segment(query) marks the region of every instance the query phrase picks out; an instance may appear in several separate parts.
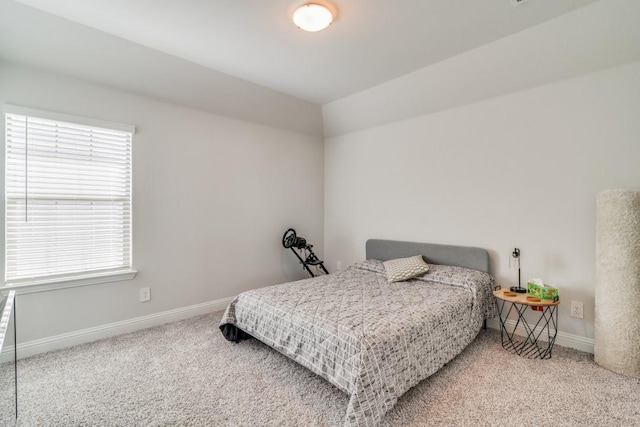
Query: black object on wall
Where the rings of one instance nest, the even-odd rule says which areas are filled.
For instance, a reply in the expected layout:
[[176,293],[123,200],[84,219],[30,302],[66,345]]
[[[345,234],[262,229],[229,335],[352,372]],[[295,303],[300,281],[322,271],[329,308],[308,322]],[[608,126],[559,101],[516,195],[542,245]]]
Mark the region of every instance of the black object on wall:
[[298,237],[294,229],[290,228],[283,235],[282,243],[285,248],[291,249],[305,269],[313,277],[317,276],[310,267],[316,267],[322,270],[325,274],[329,274],[323,263],[315,254],[312,249],[313,246],[307,243],[306,239],[302,237]]

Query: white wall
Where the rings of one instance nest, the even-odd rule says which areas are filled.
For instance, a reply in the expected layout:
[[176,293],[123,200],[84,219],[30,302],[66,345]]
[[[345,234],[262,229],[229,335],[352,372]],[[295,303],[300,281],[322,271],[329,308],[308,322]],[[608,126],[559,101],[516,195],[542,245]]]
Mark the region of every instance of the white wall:
[[[377,237],[480,246],[490,250],[495,275],[501,285],[510,285],[518,274],[508,268],[508,255],[516,245],[521,248],[524,280],[538,276],[562,290],[560,329],[588,348],[593,337],[594,223],[595,194],[604,189],[640,186],[639,103],[640,28],[637,24],[640,3],[632,0],[603,0],[482,47],[323,106],[325,137],[325,254],[330,267],[339,260],[345,264],[363,257],[366,238]],[[585,320],[569,318],[571,299],[585,302]]]
[[[35,69],[0,63],[0,102],[130,124],[137,126],[133,144],[133,266],[140,272],[134,280],[23,295],[18,296],[19,342],[31,341],[229,297],[246,290],[303,277],[293,255],[282,248],[281,239],[286,228],[293,227],[310,240],[322,255],[323,221],[323,140],[319,138],[216,115],[167,103]],[[138,289],[145,286],[151,287],[151,302],[138,302]]]
[[[517,280],[517,271],[508,269],[508,255],[515,246],[521,248],[523,281],[536,276],[558,287],[563,303],[560,307],[560,331],[592,339],[594,314],[594,263],[595,198],[599,191],[612,188],[640,187],[640,61],[629,65],[445,111],[371,128],[325,140],[325,251],[328,265],[334,268],[338,260],[346,264],[363,258],[366,238],[383,238],[476,246],[489,249],[493,270],[499,285],[508,286]],[[585,302],[585,320],[569,318],[570,300]]]
[[[459,107],[493,97],[504,95],[640,60],[640,2],[636,0],[601,0],[520,32],[382,84],[323,106],[324,137],[331,137],[408,118]],[[526,5],[519,11],[526,13]]]
[[0,0],[0,57],[8,62],[23,64],[84,80],[96,82],[130,92],[224,116],[319,137],[323,135],[320,106],[294,97],[135,43],[53,15],[11,0]]

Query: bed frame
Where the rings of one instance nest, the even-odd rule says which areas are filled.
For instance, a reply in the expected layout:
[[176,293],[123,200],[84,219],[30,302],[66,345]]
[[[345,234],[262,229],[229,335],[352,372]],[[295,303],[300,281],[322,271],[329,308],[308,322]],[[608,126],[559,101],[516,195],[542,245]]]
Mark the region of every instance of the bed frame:
[[439,244],[421,243],[387,240],[371,239],[366,242],[366,259],[376,259],[384,261],[397,258],[401,258],[418,255],[423,255],[427,262],[434,264],[449,265],[468,268],[483,271],[489,273],[489,254],[485,249],[473,247],[446,245]]

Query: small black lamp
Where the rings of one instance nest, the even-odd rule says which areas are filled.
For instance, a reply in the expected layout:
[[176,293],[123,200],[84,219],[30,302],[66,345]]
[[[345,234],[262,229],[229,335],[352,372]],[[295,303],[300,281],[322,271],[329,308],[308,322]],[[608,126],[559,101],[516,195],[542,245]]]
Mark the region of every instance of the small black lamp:
[[520,293],[525,293],[527,292],[526,288],[521,288],[521,281],[520,258],[520,250],[515,247],[511,255],[511,263],[512,267],[518,267],[518,286],[513,286],[509,289],[513,292]]

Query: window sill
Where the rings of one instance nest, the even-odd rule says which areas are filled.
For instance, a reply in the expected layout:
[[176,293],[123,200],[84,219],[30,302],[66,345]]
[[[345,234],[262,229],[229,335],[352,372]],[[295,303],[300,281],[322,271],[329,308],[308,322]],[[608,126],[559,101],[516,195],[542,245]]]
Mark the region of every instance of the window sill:
[[134,279],[138,272],[135,270],[121,270],[94,274],[80,275],[51,279],[44,279],[27,282],[7,283],[2,287],[0,287],[0,292],[6,292],[11,290],[15,290],[17,294],[26,294],[68,288],[92,285]]

